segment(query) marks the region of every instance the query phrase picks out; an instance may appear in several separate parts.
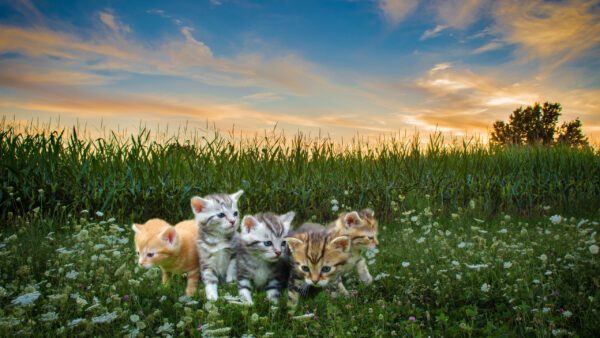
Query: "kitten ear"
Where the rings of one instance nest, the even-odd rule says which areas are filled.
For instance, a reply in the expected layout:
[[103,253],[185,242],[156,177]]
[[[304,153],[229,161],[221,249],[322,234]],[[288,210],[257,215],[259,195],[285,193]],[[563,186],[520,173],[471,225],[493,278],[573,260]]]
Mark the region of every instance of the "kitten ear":
[[240,190],[236,192],[230,195],[229,195],[232,200],[233,200],[235,204],[236,203],[241,195],[242,195],[244,191],[242,190]]
[[245,215],[242,221],[242,234],[246,234],[251,232],[256,229],[256,228],[259,223],[252,215]]
[[349,236],[345,235],[343,236],[339,236],[330,241],[330,246],[333,248],[339,250],[343,252],[348,252],[350,248],[350,241]]
[[135,224],[132,224],[132,230],[136,233],[141,233],[141,225],[137,224],[133,223]]
[[[303,234],[298,234],[294,236],[289,236],[284,238],[292,252],[299,248],[300,246],[304,245],[304,238]],[[298,237],[302,237],[303,238],[298,238]]]
[[356,211],[352,211],[344,216],[344,221],[343,219],[344,226],[348,228],[355,227],[359,226],[363,224],[362,220]]
[[194,196],[191,200],[191,206],[194,213],[194,214],[198,214],[201,213],[208,207],[212,204],[212,201],[202,198],[198,196]]
[[365,214],[367,217],[372,218],[375,216],[374,212],[371,208],[367,208],[363,210],[362,209],[361,213]]
[[291,225],[291,223],[295,216],[295,212],[291,211],[287,213],[279,216],[279,220],[283,223],[284,229],[284,234],[287,234]]
[[173,226],[168,226],[159,234],[159,238],[164,242],[170,244],[168,245],[173,245],[176,239],[176,230]]

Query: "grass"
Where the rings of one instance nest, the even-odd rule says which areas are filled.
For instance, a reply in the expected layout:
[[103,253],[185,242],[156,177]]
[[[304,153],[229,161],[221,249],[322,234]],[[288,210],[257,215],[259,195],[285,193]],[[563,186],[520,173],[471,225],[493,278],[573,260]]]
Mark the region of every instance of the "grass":
[[[435,137],[424,150],[416,141],[338,146],[326,140],[267,138],[237,144],[220,137],[185,143],[174,140],[153,143],[146,132],[131,139],[108,138],[90,141],[47,131],[25,135],[5,126],[0,132],[0,216],[3,222],[0,237],[0,335],[85,335],[124,336],[184,334],[211,336],[366,335],[465,335],[566,335],[595,336],[600,330],[598,315],[600,296],[600,266],[597,251],[600,157],[594,149],[534,148],[490,149],[478,144],[446,146]],[[243,188],[240,208],[243,214],[269,210],[277,212],[297,211],[297,220],[328,221],[335,217],[330,200],[337,199],[342,210],[373,207],[381,221],[379,253],[369,252],[370,270],[376,281],[370,286],[364,286],[352,275],[345,285],[356,292],[352,297],[333,299],[325,292],[301,301],[297,314],[308,312],[313,315],[292,321],[286,314],[284,297],[277,308],[266,302],[264,292],[254,292],[255,307],[239,306],[220,299],[215,305],[206,302],[202,290],[193,297],[184,297],[185,280],[178,276],[167,286],[161,286],[159,272],[137,268],[130,223],[160,216],[171,222],[191,218],[189,198],[217,191],[231,192]],[[221,293],[238,294],[234,285],[223,285]]]

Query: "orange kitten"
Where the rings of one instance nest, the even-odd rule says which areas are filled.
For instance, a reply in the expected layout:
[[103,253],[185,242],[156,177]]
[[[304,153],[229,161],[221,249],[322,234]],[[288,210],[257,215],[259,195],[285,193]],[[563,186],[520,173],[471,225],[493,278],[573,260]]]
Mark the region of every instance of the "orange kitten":
[[132,228],[135,232],[135,242],[139,265],[146,268],[156,265],[160,267],[163,273],[162,280],[163,284],[166,284],[174,273],[178,274],[187,273],[187,282],[186,295],[191,295],[195,293],[198,284],[199,274],[199,264],[198,253],[196,245],[196,240],[198,232],[198,227],[194,220],[189,220],[178,223],[175,227],[171,226],[166,222],[160,219],[152,219],[143,224],[133,224]]

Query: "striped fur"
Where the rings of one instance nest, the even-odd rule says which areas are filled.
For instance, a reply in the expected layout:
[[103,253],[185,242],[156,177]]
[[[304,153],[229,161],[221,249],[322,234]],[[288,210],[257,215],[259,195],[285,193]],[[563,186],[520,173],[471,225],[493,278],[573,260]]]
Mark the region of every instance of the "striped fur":
[[351,240],[351,256],[346,267],[346,272],[356,268],[360,278],[363,283],[368,284],[372,283],[372,277],[368,270],[365,258],[363,256],[364,251],[368,248],[373,248],[379,244],[377,237],[378,233],[378,223],[374,216],[373,209],[365,209],[358,212],[354,211],[340,214],[337,220],[329,225],[326,229],[331,233],[348,235]]
[[289,268],[284,252],[285,246],[284,238],[287,234],[294,216],[294,211],[280,216],[270,213],[263,213],[255,215],[246,215],[242,221],[242,230],[240,238],[240,244],[236,255],[238,288],[240,297],[245,303],[253,304],[250,292],[251,287],[262,289],[266,289],[268,299],[276,303],[281,289],[286,285]]
[[205,290],[207,299],[213,301],[218,298],[217,284],[224,281],[229,282],[233,281],[235,277],[235,253],[239,244],[239,235],[237,231],[239,224],[239,213],[237,205],[238,200],[243,191],[241,190],[233,194],[214,194],[203,197],[196,196],[192,198],[191,205],[199,228],[197,241],[198,253],[200,261],[200,269],[205,286]]
[[306,294],[310,288],[327,286],[333,290],[332,294],[336,296],[338,292],[347,294],[346,290],[340,282],[341,274],[344,270],[350,254],[350,238],[346,235],[340,235],[327,231],[324,227],[313,224],[305,224],[294,234],[285,238],[287,242],[291,257],[291,263],[290,276],[288,282],[288,306],[290,313],[294,312],[300,296]]

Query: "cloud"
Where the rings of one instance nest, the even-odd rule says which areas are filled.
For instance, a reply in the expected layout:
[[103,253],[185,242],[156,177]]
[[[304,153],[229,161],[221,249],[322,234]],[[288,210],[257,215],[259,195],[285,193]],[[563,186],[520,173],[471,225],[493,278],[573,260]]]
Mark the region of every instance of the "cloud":
[[501,42],[496,41],[492,41],[476,49],[471,53],[476,54],[478,54],[493,50],[495,50],[504,47],[504,44]]
[[586,55],[592,57],[596,57],[591,53],[597,53],[600,39],[599,1],[574,0],[557,2],[536,1],[504,1],[495,3],[493,14],[495,21],[493,28],[494,32],[500,35],[504,42],[517,45],[524,59],[538,59],[555,66]]
[[480,13],[486,8],[487,4],[491,2],[490,0],[437,0],[434,4],[438,20],[445,26],[460,29],[464,29],[466,28],[481,18]]
[[407,16],[413,13],[417,9],[418,5],[418,0],[376,0],[378,7],[387,21],[394,26],[398,24]]
[[129,26],[116,22],[114,15],[104,12],[99,12],[99,14],[100,20],[114,32],[119,33],[123,32],[127,33],[131,31]]
[[434,28],[435,29],[428,30],[427,29],[421,37],[420,40],[423,40],[436,36],[442,31],[449,27],[450,26],[443,25],[439,25]]

